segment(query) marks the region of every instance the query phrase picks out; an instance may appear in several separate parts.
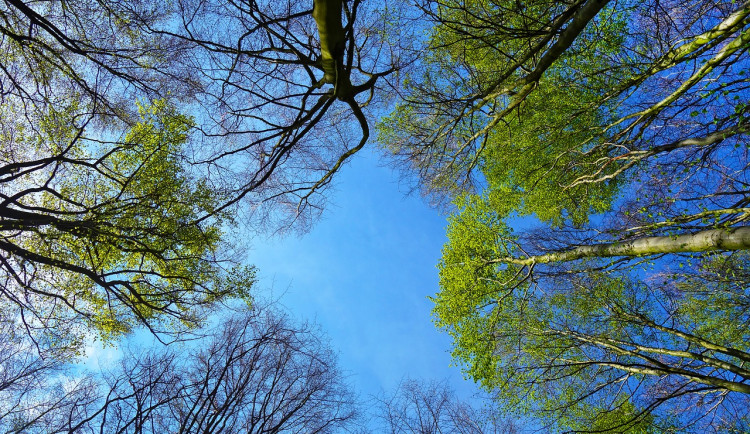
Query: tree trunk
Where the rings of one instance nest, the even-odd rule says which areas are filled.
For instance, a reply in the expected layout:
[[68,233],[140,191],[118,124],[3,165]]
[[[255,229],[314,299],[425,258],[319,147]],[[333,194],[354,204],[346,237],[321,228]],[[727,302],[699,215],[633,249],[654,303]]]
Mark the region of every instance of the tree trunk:
[[644,256],[665,253],[679,253],[724,250],[726,251],[750,249],[750,227],[744,226],[735,228],[719,229],[714,229],[676,236],[664,236],[646,237],[629,241],[576,247],[564,251],[526,257],[507,257],[491,260],[490,263],[510,263],[522,265],[529,265],[556,262],[566,262],[585,258],[627,256]]
[[319,84],[329,83],[334,85],[334,94],[342,100],[351,93],[351,83],[345,73],[343,65],[343,59],[345,48],[345,34],[342,23],[342,0],[314,0],[313,14],[319,33],[321,52],[320,65],[325,75]]

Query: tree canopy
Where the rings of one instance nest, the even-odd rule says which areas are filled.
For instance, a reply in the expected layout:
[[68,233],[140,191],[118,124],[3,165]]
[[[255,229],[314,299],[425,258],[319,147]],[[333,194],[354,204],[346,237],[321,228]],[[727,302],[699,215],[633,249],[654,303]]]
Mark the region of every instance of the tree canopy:
[[[438,203],[453,203],[440,270],[440,291],[434,298],[436,324],[454,337],[454,358],[509,411],[537,417],[548,427],[581,431],[747,430],[750,387],[749,298],[748,55],[750,44],[750,3],[718,0],[528,0],[417,0],[417,9],[361,0],[238,0],[27,2],[7,0],[0,7],[0,236],[0,322],[13,329],[0,338],[5,369],[0,388],[15,393],[1,414],[12,428],[54,419],[53,412],[80,409],[77,428],[127,430],[157,415],[164,429],[247,429],[257,418],[255,400],[245,401],[250,413],[236,413],[233,401],[246,399],[256,340],[241,341],[258,318],[226,324],[232,335],[222,335],[184,366],[169,352],[135,360],[111,379],[108,398],[88,400],[96,386],[71,394],[58,390],[50,401],[35,393],[34,373],[53,372],[79,352],[86,334],[115,340],[141,324],[156,333],[200,327],[208,312],[231,297],[249,298],[255,270],[245,264],[237,228],[274,231],[307,226],[323,209],[326,189],[344,164],[370,140],[370,126],[384,108],[393,110],[377,124],[378,140],[418,181],[422,191]],[[296,378],[313,379],[330,365],[327,351],[292,367],[314,369],[263,387],[296,390]],[[423,399],[411,385],[407,393],[419,412],[450,401]],[[270,339],[282,347],[300,336],[279,323]],[[301,392],[301,400],[281,403],[264,394],[263,403],[304,407],[318,398]],[[311,409],[301,426],[309,428],[322,419]],[[431,24],[424,48],[419,32],[424,24]],[[338,400],[349,420],[348,396]],[[320,389],[339,384],[326,376]],[[205,360],[219,360],[221,373]],[[294,365],[294,353],[281,357]]]
[[252,268],[242,267],[242,242],[224,242],[226,232],[249,228],[279,230],[294,225],[303,228],[321,211],[332,175],[369,140],[368,111],[380,102],[380,85],[411,58],[409,44],[382,38],[386,28],[400,19],[398,9],[380,10],[355,2],[254,2],[217,1],[159,2],[146,0],[133,2],[4,2],[0,8],[0,49],[5,57],[0,70],[0,131],[4,145],[0,153],[0,237],[3,303],[15,306],[29,332],[64,326],[91,328],[105,338],[116,338],[140,323],[157,330],[175,330],[200,323],[201,311],[228,297],[247,297],[247,286],[233,283],[254,280]]
[[[0,207],[2,238],[3,304],[15,306],[28,329],[61,327],[71,320],[81,320],[104,336],[118,337],[137,323],[157,325],[160,316],[192,323],[201,308],[230,294],[231,290],[221,283],[222,273],[219,264],[222,226],[229,216],[216,214],[199,224],[195,221],[214,210],[222,198],[207,187],[204,180],[193,178],[181,168],[180,154],[192,124],[192,119],[178,113],[162,99],[139,108],[139,120],[121,137],[104,145],[94,137],[87,136],[84,124],[92,119],[77,119],[76,107],[25,107],[25,117],[14,117],[12,103],[4,104],[5,150],[0,182],[3,187]],[[27,123],[32,114],[36,117],[31,125]]]
[[0,361],[4,373],[0,388],[0,428],[8,432],[60,433],[65,432],[130,432],[219,433],[312,432],[329,433],[352,427],[357,415],[352,391],[337,366],[334,354],[325,343],[320,331],[310,324],[296,323],[276,308],[267,305],[224,312],[224,319],[198,330],[201,340],[176,346],[125,351],[120,361],[102,373],[88,374],[65,367],[57,357],[36,358],[24,345],[29,343],[28,334],[22,333],[12,338],[7,333],[0,342],[5,351]]
[[454,355],[469,375],[497,394],[507,410],[535,415],[560,428],[584,431],[656,429],[745,429],[748,377],[746,250],[750,247],[747,228],[748,142],[747,130],[748,4],[727,2],[609,2],[605,1],[513,2],[481,1],[424,1],[420,5],[433,22],[427,63],[408,78],[406,98],[379,127],[381,141],[411,170],[416,170],[424,192],[439,201],[457,197],[440,266],[440,292],[434,297],[436,323],[454,337]]
[[67,363],[79,356],[88,337],[114,342],[141,325],[162,338],[164,332],[200,332],[209,314],[236,297],[250,302],[255,269],[245,263],[242,234],[307,226],[323,209],[326,189],[336,173],[368,140],[373,113],[390,97],[381,91],[396,83],[387,81],[414,58],[410,40],[391,35],[408,33],[400,7],[385,8],[359,1],[97,1],[7,2],[0,3],[0,136],[0,277],[1,345],[9,352],[0,359],[0,426],[9,431],[37,432],[166,430],[187,432],[284,431],[330,432],[348,425],[353,416],[352,398],[330,352],[310,330],[257,311],[223,324],[223,332],[203,340],[208,345],[183,360],[170,350],[131,356],[106,384],[90,379],[56,380],[72,373]]

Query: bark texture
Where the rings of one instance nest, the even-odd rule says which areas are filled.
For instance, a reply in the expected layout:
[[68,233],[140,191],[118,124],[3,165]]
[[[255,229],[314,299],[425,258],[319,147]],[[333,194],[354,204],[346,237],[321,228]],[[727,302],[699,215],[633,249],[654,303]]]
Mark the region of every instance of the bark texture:
[[639,238],[631,241],[582,246],[564,251],[526,257],[507,257],[495,259],[489,262],[496,263],[510,263],[522,265],[529,265],[556,262],[566,262],[585,258],[627,256],[641,256],[665,253],[680,253],[723,250],[729,251],[750,249],[750,226],[724,229],[714,229],[676,236],[660,236]]

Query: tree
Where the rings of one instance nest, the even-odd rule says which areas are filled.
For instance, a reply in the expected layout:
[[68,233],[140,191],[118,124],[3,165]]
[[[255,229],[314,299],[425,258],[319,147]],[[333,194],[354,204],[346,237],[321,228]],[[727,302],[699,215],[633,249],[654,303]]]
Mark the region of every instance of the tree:
[[[212,303],[231,296],[245,296],[232,281],[253,281],[252,269],[235,269],[243,246],[223,242],[223,232],[242,222],[272,222],[274,230],[299,220],[302,226],[319,211],[319,195],[345,161],[365,144],[369,135],[366,105],[376,103],[378,85],[401,66],[401,48],[380,37],[388,18],[399,11],[369,11],[359,2],[237,2],[233,1],[28,3],[10,0],[0,5],[0,49],[5,57],[0,72],[0,133],[5,144],[0,154],[0,261],[3,298],[17,307],[29,332],[67,324],[86,324],[106,338],[115,338],[139,323],[160,331],[194,325]],[[353,145],[344,136],[348,118],[362,133]]]
[[[615,71],[602,75],[600,71],[592,71],[600,52],[612,51],[618,44],[618,25],[602,26],[597,23],[611,17],[611,11],[604,11],[604,18],[596,14],[606,7],[607,1],[546,2],[542,1],[519,4],[507,2],[438,2],[426,1],[421,3],[422,9],[435,25],[431,35],[429,54],[421,70],[409,77],[405,100],[381,126],[381,138],[384,145],[417,171],[427,192],[450,195],[473,183],[473,171],[480,163],[487,144],[493,141],[507,139],[493,134],[497,125],[515,119],[514,110],[520,109],[529,96],[554,92],[554,88],[541,88],[542,78],[558,81],[563,73],[556,66],[561,57],[567,61],[575,60],[581,74],[596,81],[591,85],[604,84],[618,78]],[[553,131],[559,122],[566,122],[571,111],[548,118],[547,124]],[[572,45],[576,41],[582,44],[597,40],[596,49],[582,55],[581,48]],[[575,86],[567,90],[575,92],[571,104],[583,95]],[[591,122],[591,114],[583,111],[581,122]],[[548,103],[551,97],[562,98],[558,95],[543,95],[540,100]]]
[[80,403],[88,398],[94,392],[94,384],[84,377],[75,380],[74,368],[68,363],[71,357],[75,356],[79,346],[75,340],[78,336],[72,336],[64,330],[49,330],[48,334],[35,341],[31,338],[18,318],[14,318],[11,310],[4,306],[0,310],[0,391],[0,428],[3,432],[26,433],[56,431],[65,424],[66,415]]
[[[6,130],[6,159],[1,169],[3,190],[0,204],[3,283],[2,288],[4,303],[15,306],[27,330],[67,327],[70,321],[92,328],[103,337],[117,337],[138,323],[158,328],[174,319],[195,324],[201,309],[229,295],[241,295],[221,283],[225,278],[220,267],[221,225],[230,221],[226,215],[217,215],[199,225],[193,222],[213,210],[221,198],[207,187],[203,180],[192,178],[181,168],[179,154],[193,121],[177,113],[163,101],[155,101],[152,105],[140,107],[141,119],[117,142],[110,142],[101,149],[96,138],[87,136],[74,111],[63,107],[37,112],[33,130],[24,125],[27,119],[18,119],[12,129]],[[14,121],[7,110],[3,116],[6,127]]]
[[186,69],[201,71],[200,82],[203,90],[197,94],[191,106],[200,113],[198,123],[205,139],[193,148],[192,162],[208,169],[214,187],[227,192],[230,198],[224,206],[245,203],[244,209],[261,221],[269,218],[283,226],[296,222],[304,224],[320,212],[323,191],[336,171],[368,141],[370,114],[381,105],[388,78],[409,63],[413,55],[409,39],[396,37],[406,29],[399,24],[407,18],[400,8],[378,6],[358,1],[304,1],[290,0],[283,3],[263,1],[199,1],[178,3],[174,12],[175,17],[186,17],[162,26],[147,26],[145,31],[173,38],[190,47],[181,61]]
[[[202,338],[182,348],[168,347],[125,353],[118,367],[99,376],[91,376],[88,383],[73,376],[70,381],[77,382],[64,406],[59,405],[49,413],[55,415],[54,419],[28,418],[20,432],[181,432],[249,432],[336,432],[351,426],[356,415],[353,395],[336,365],[335,357],[315,328],[307,324],[296,324],[284,314],[270,307],[239,310],[210,328],[201,329]],[[0,418],[0,426],[11,429],[12,424]],[[44,375],[37,377],[41,384],[52,379]],[[56,390],[49,383],[43,390]]]
[[502,232],[498,215],[486,207],[481,213],[453,217],[440,267],[441,291],[434,299],[436,322],[454,337],[454,357],[466,368],[467,373],[495,393],[504,411],[530,414],[560,428],[583,431],[743,429],[748,405],[748,374],[747,253],[721,253],[680,260],[681,267],[668,268],[657,261],[657,273],[645,267],[636,274],[628,267],[621,271],[599,258],[557,265],[504,263],[494,259],[503,256]]
[[412,380],[408,379],[401,383],[392,395],[379,398],[377,403],[378,411],[377,417],[383,422],[382,432],[395,433],[418,433],[422,434],[441,433],[516,433],[518,428],[511,422],[498,419],[496,415],[485,409],[479,410],[467,403],[458,400],[448,385],[444,382]]
[[[747,202],[748,162],[746,96],[748,5],[706,1],[686,2],[426,2],[422,6],[434,21],[430,54],[420,75],[410,76],[407,98],[380,127],[383,143],[416,169],[427,192],[450,197],[479,183],[485,191],[458,197],[440,267],[440,293],[435,296],[436,323],[454,337],[454,355],[470,375],[498,394],[508,407],[526,411],[564,429],[603,431],[632,429],[745,429],[747,328],[746,299]],[[730,332],[716,334],[710,330],[718,324],[732,324]],[[536,230],[531,224],[524,216],[537,217]]]
[[[383,143],[417,170],[426,189],[437,194],[454,192],[471,182],[477,167],[494,188],[504,189],[510,208],[558,222],[566,217],[581,223],[589,212],[603,212],[623,181],[632,181],[632,173],[655,174],[657,163],[678,173],[702,157],[729,156],[745,133],[743,31],[748,13],[746,6],[733,7],[708,1],[675,4],[651,3],[609,5],[607,1],[503,3],[426,1],[422,6],[436,24],[431,37],[432,53],[419,73],[409,77],[407,98],[380,127]],[[554,191],[557,201],[548,200]],[[715,116],[704,116],[713,109]]]

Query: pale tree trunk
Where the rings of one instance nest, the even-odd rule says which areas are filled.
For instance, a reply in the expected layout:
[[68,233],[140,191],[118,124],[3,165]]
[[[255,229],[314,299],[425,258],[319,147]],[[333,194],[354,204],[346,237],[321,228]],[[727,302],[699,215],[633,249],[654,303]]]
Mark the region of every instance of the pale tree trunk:
[[658,236],[641,238],[629,241],[581,246],[563,251],[525,257],[504,257],[491,260],[490,263],[509,263],[521,265],[528,265],[572,261],[587,258],[629,256],[633,257],[644,256],[666,253],[684,253],[720,250],[724,251],[743,250],[750,249],[750,227],[738,227],[736,228],[714,229],[676,236]]

